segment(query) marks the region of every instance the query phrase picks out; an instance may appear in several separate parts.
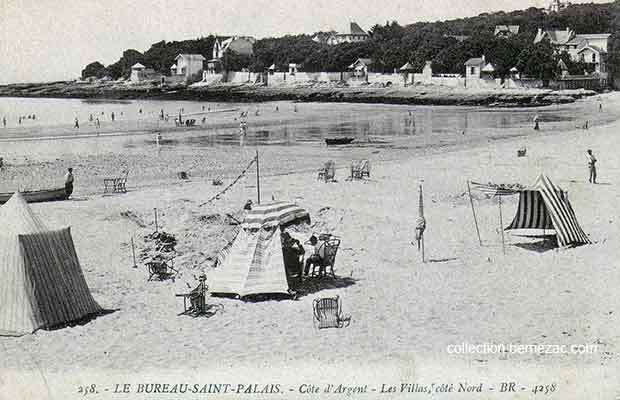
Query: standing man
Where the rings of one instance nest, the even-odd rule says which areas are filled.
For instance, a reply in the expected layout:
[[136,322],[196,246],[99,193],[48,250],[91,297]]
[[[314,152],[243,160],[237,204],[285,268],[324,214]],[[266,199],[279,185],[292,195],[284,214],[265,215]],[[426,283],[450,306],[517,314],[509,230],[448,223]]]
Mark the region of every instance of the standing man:
[[74,121],[74,127],[75,129],[79,129],[79,122],[77,116]]
[[596,184],[596,178],[597,176],[596,165],[597,160],[594,156],[591,149],[587,149],[587,160],[589,172],[589,182],[592,183]]
[[3,127],[6,127],[7,121],[5,116],[3,116],[2,123],[3,123]]
[[114,112],[111,112],[111,120],[113,123],[115,119],[115,115]]
[[65,176],[65,188],[67,199],[70,197],[73,191],[74,176],[72,172],[73,170],[72,168],[68,168],[68,172]]

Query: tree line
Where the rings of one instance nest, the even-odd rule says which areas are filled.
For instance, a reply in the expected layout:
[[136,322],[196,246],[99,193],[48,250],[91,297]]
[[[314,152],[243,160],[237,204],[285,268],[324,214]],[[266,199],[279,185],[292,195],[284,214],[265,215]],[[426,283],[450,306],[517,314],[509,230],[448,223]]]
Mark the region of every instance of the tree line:
[[[572,5],[559,12],[548,14],[537,8],[508,12],[486,13],[473,17],[437,22],[420,22],[403,26],[395,21],[373,26],[369,32],[369,39],[363,42],[329,45],[312,41],[313,35],[304,34],[262,39],[255,42],[253,56],[248,56],[227,52],[222,61],[226,70],[240,70],[245,68],[257,72],[264,71],[273,64],[280,70],[286,70],[290,62],[300,64],[305,72],[344,72],[357,58],[369,58],[373,60],[373,70],[380,72],[393,72],[409,61],[417,71],[421,71],[427,61],[431,61],[435,73],[464,73],[464,64],[467,59],[484,55],[486,59],[494,64],[496,77],[508,76],[511,68],[515,67],[522,73],[533,78],[548,79],[558,73],[558,61],[562,58],[571,73],[578,74],[591,69],[591,65],[572,61],[567,53],[557,54],[548,43],[532,43],[538,28],[553,29],[571,29],[577,33],[612,33],[609,44],[607,65],[610,73],[620,75],[620,0],[612,3]],[[211,58],[215,36],[210,36],[191,40],[155,43],[144,53],[132,49],[126,50],[118,61],[107,66],[94,62],[86,66],[82,72],[82,77],[93,76],[98,77],[109,76],[115,79],[129,76],[131,66],[138,62],[163,74],[168,74],[176,56],[180,53],[202,54],[207,60]],[[495,37],[494,32],[495,25],[518,25],[520,29],[518,34],[505,37]]]

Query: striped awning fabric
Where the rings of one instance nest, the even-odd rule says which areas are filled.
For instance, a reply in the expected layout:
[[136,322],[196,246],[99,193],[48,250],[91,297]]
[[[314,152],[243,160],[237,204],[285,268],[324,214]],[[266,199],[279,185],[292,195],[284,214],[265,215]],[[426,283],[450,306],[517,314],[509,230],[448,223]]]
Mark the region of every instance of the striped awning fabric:
[[551,218],[541,194],[539,191],[529,190],[520,192],[520,195],[518,207],[514,218],[511,224],[505,230],[516,229],[541,229],[550,230],[554,229]]
[[486,184],[474,182],[472,180],[471,184],[473,188],[492,196],[498,196],[515,195],[519,193],[525,188],[518,183],[514,184],[498,184],[488,183]]
[[[554,185],[548,177],[540,175],[534,185],[526,190],[521,191],[519,205],[516,217],[507,229],[534,228],[545,229],[555,229],[559,246],[565,246],[573,244],[587,244],[591,242],[587,235],[580,226],[571,205],[565,192]],[[551,226],[548,225],[551,220]]]
[[262,228],[288,224],[296,221],[309,220],[309,213],[304,209],[292,203],[286,202],[275,202],[275,203],[256,205],[247,214],[242,224],[242,228],[247,229],[258,229]]

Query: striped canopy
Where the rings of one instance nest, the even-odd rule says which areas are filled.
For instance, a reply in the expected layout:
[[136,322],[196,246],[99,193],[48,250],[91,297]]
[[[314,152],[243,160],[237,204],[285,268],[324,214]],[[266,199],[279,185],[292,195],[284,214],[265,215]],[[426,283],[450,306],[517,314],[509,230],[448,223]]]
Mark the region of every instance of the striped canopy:
[[256,205],[250,210],[243,221],[242,228],[247,229],[258,229],[266,227],[271,227],[290,224],[296,222],[300,222],[305,220],[309,221],[310,217],[308,212],[295,204],[287,202],[277,202],[265,204]]
[[556,233],[559,245],[564,246],[575,244],[587,244],[591,242],[586,234],[578,224],[574,211],[569,201],[566,193],[552,183],[549,178],[544,175],[540,175],[533,186],[519,192],[520,196],[519,203],[514,220],[505,230],[518,229],[553,229]]

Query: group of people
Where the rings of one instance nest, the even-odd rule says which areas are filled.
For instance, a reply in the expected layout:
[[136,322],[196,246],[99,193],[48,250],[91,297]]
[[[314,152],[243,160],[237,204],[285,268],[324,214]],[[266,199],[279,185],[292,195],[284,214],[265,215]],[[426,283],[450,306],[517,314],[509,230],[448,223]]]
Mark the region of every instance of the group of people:
[[281,237],[285,266],[287,270],[287,275],[298,274],[300,281],[303,273],[303,276],[307,277],[312,266],[319,266],[319,276],[324,275],[326,266],[326,242],[323,240],[319,240],[316,236],[312,235],[309,240],[309,243],[312,247],[312,253],[307,257],[303,266],[303,272],[300,260],[300,256],[305,255],[305,250],[303,246],[298,240],[294,238],[287,232],[283,232]]
[[[28,120],[36,120],[36,115],[34,114],[30,114],[26,116],[19,116],[18,119],[18,123],[21,125],[23,121]],[[7,120],[6,116],[3,116],[2,121],[3,128],[7,126]]]

